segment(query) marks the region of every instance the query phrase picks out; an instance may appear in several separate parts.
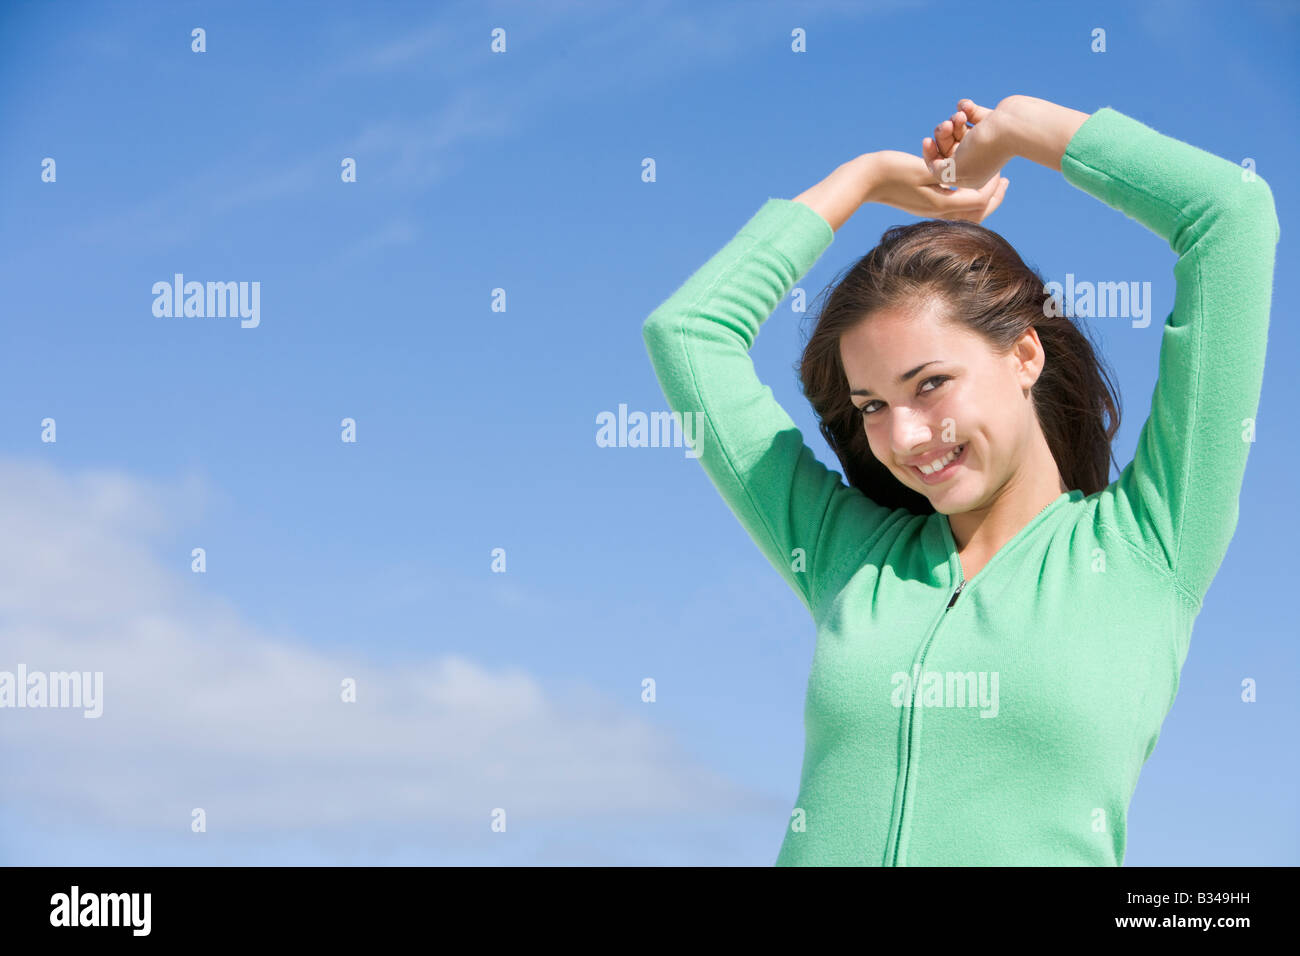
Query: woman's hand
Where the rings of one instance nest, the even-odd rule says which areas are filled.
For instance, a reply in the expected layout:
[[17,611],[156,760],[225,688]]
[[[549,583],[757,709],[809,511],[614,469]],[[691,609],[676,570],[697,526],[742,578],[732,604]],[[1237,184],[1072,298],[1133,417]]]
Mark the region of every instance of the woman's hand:
[[902,151],[885,150],[861,155],[841,165],[823,180],[793,198],[819,213],[835,232],[865,202],[879,202],[922,217],[966,220],[979,222],[993,212],[1002,201],[1008,181],[1004,179],[992,179],[981,189],[949,189],[939,184],[923,158]]
[[1016,124],[1008,121],[1008,115],[1014,108],[1015,97],[1007,97],[994,109],[979,106],[969,99],[959,100],[957,112],[934,128],[934,136],[922,140],[922,155],[929,168],[938,181],[948,185],[978,189],[986,185],[1017,152],[1011,133]]
[[1009,180],[1002,178],[990,178],[978,188],[949,189],[937,182],[937,177],[924,159],[902,151],[885,150],[871,153],[873,174],[866,201],[883,203],[921,217],[980,222],[999,206],[1006,193]]

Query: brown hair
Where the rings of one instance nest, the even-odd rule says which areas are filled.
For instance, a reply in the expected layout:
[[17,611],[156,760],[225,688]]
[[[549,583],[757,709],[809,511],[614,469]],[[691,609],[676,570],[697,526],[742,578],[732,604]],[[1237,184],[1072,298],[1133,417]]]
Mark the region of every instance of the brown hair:
[[947,306],[946,317],[981,335],[999,354],[1007,354],[1024,331],[1035,328],[1046,355],[1043,369],[1031,392],[1034,410],[1066,487],[1091,494],[1107,486],[1113,455],[1110,442],[1119,428],[1119,400],[1110,375],[1090,340],[1067,316],[1045,314],[1049,297],[1042,276],[1025,264],[1005,238],[976,223],[960,220],[927,220],[886,229],[879,244],[845,271],[821,294],[825,301],[797,367],[803,388],[818,417],[821,433],[840,460],[847,483],[880,505],[926,515],[936,511],[925,496],[901,483],[870,451],[860,410],[852,404],[839,349],[841,335],[880,309],[916,306],[937,298]]

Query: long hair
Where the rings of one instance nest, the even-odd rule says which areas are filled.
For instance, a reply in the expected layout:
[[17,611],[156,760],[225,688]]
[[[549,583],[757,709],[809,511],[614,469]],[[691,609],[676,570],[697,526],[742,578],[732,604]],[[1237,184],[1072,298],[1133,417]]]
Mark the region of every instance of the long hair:
[[803,390],[818,416],[821,433],[839,459],[846,482],[883,507],[905,509],[924,516],[936,511],[925,496],[903,484],[870,450],[860,410],[853,405],[839,350],[841,336],[877,310],[914,307],[936,298],[946,305],[945,316],[981,335],[998,354],[1006,354],[1032,325],[1045,351],[1044,369],[1030,391],[1035,413],[1066,487],[1091,494],[1107,486],[1113,457],[1111,442],[1119,427],[1119,399],[1111,377],[1089,338],[1067,317],[1045,307],[1050,297],[1042,277],[1025,263],[1006,239],[979,224],[960,220],[927,220],[886,229],[879,244],[846,270],[822,293],[824,303],[797,367]]

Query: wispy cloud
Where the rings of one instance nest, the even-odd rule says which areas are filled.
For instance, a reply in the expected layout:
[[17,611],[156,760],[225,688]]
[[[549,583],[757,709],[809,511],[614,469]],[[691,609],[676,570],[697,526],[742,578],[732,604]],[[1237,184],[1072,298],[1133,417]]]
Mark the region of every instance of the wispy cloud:
[[[696,64],[715,66],[756,49],[788,43],[788,30],[831,16],[842,19],[924,4],[918,0],[881,0],[869,5],[830,0],[790,7],[771,1],[700,7],[672,0],[634,5],[571,3],[541,11],[517,5],[461,4],[441,8],[435,17],[390,34],[334,37],[333,44],[353,43],[353,52],[332,60],[330,44],[314,63],[304,61],[279,95],[291,102],[319,101],[363,84],[381,104],[391,102],[391,83],[425,83],[431,105],[414,110],[395,108],[388,115],[364,120],[359,128],[326,130],[317,146],[283,153],[268,164],[265,153],[277,145],[264,137],[224,154],[219,162],[176,183],[162,194],[87,221],[78,234],[83,241],[116,246],[126,234],[138,245],[192,241],[217,218],[248,207],[301,197],[325,182],[336,183],[342,156],[355,157],[369,188],[396,190],[406,198],[437,183],[462,166],[464,153],[479,143],[524,139],[549,119],[581,108],[615,90],[629,92],[680,79]],[[502,55],[489,52],[490,31],[499,25],[507,30],[508,52]],[[341,20],[335,30],[371,29],[370,24]],[[525,82],[514,65],[527,62]]]
[[344,60],[339,67],[339,72],[349,74],[392,70],[420,60],[432,52],[458,47],[463,41],[465,31],[463,27],[456,29],[447,17],[441,22],[431,23],[394,39],[361,48],[356,54]]
[[335,265],[353,262],[382,250],[409,244],[417,240],[420,234],[419,228],[408,219],[400,218],[389,221],[377,230],[362,237],[340,251],[333,261]]

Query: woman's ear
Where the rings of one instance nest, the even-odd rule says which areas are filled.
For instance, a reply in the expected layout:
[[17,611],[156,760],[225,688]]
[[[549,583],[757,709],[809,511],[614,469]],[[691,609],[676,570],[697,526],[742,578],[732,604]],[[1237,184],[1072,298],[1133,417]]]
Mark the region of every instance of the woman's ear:
[[1016,367],[1022,390],[1026,390],[1032,386],[1042,374],[1046,360],[1045,351],[1034,327],[1030,326],[1018,339],[1013,350],[1016,361]]

